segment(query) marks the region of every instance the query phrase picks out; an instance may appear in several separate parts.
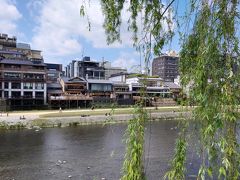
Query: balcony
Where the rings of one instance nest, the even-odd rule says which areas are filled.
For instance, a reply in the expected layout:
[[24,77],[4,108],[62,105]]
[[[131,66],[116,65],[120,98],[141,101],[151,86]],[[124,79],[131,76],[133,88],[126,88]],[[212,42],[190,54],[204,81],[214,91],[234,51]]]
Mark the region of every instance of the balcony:
[[34,97],[32,96],[24,95],[22,96],[13,96],[5,97],[5,99],[44,99],[44,96],[38,96]]
[[46,69],[39,69],[33,68],[19,67],[0,67],[0,70],[8,71],[9,69],[9,71],[24,72],[46,72]]

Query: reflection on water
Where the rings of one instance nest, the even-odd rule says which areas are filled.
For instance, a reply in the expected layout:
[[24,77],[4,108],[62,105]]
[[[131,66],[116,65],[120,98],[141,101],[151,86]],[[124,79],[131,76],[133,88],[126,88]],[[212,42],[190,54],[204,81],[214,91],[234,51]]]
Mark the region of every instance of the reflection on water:
[[[96,125],[84,126],[73,128],[63,128],[43,129],[38,132],[31,130],[0,132],[0,179],[8,179],[25,180],[40,179],[44,180],[61,179],[91,180],[96,179],[106,178],[107,180],[111,179],[115,180],[120,178],[125,148],[123,141],[123,137],[126,126],[125,124],[116,124],[114,125]],[[146,174],[150,180],[161,179],[168,167],[169,161],[173,154],[178,130],[174,127],[178,126],[176,121],[162,121],[160,122],[151,122],[146,128],[145,163]],[[190,148],[188,155],[188,161],[187,165],[189,169],[188,174],[188,179],[191,179],[192,175],[196,173],[198,166],[194,148]]]

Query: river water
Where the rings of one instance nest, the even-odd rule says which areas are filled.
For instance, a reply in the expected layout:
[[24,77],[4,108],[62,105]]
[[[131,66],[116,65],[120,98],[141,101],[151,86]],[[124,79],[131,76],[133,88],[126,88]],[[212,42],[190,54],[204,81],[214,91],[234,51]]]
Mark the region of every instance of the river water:
[[[111,125],[94,125],[66,128],[53,128],[43,129],[37,132],[35,130],[3,131],[0,132],[0,179],[3,180],[13,179],[18,180],[61,180],[67,179],[86,180],[100,180],[104,178],[107,180],[118,180],[121,176],[121,171],[125,150],[125,145],[123,142],[124,132],[126,128],[126,124],[115,124]],[[177,121],[162,121],[158,122],[152,122],[146,126],[145,163],[146,174],[149,180],[161,179],[168,168],[169,162],[174,152],[175,142],[178,132],[177,125]],[[187,165],[188,166],[187,179],[196,179],[193,175],[197,173],[198,165],[198,158],[195,152],[195,148],[191,147],[188,152]],[[192,140],[196,142],[196,137]]]

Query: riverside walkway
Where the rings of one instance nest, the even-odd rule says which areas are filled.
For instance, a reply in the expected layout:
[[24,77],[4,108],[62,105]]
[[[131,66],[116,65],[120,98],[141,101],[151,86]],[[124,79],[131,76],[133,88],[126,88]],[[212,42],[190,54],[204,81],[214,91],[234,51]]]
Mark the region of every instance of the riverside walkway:
[[[62,126],[67,126],[72,123],[79,124],[103,123],[106,122],[119,122],[126,121],[130,120],[133,116],[133,112],[134,108],[116,108],[114,109],[85,109],[63,110],[52,110],[30,111],[21,111],[6,113],[2,113],[0,117],[0,124],[3,128],[3,126],[11,126],[20,125],[23,127],[30,127],[36,125],[41,126],[52,127],[61,125]],[[146,108],[150,114],[151,118],[168,118],[178,117],[182,114],[180,112],[182,107],[178,106],[172,106],[170,107],[158,107],[157,109],[153,107]]]

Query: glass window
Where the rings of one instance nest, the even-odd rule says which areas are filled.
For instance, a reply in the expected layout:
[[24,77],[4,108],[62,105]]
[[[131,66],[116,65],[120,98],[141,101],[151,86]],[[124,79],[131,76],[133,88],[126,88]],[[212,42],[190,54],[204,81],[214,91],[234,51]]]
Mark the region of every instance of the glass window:
[[111,91],[112,89],[112,85],[104,84],[92,84],[91,86],[91,90],[94,91]]
[[21,92],[19,91],[12,91],[12,97],[16,98],[21,96]]
[[21,83],[12,83],[12,89],[21,89]]
[[4,88],[7,89],[9,88],[9,83],[7,82],[4,83]]
[[33,89],[33,83],[24,83],[23,85],[24,89]]
[[44,89],[44,84],[42,83],[35,83],[35,89]]
[[4,97],[7,98],[9,97],[9,92],[8,91],[4,91]]
[[24,92],[24,97],[28,97],[28,98],[32,97],[32,92]]
[[42,74],[36,74],[35,77],[35,79],[44,79],[44,75]]
[[33,74],[27,73],[29,74],[24,74],[23,77],[26,78],[31,78],[31,79],[35,76]]
[[44,95],[44,93],[42,92],[36,92],[35,96],[36,94],[36,97],[43,97]]
[[104,77],[104,72],[100,72],[100,77]]

